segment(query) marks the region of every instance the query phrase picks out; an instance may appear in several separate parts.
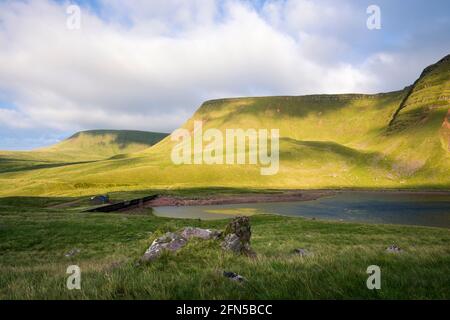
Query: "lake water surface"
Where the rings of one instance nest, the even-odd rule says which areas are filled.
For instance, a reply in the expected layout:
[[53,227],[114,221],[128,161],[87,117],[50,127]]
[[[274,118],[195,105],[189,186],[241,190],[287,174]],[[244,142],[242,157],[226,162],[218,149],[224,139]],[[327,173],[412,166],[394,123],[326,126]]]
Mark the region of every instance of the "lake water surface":
[[235,216],[241,213],[248,214],[274,214],[331,220],[357,221],[363,222],[430,226],[450,228],[450,194],[385,192],[342,192],[335,195],[309,201],[277,202],[242,204],[198,206],[166,207],[157,207],[153,209],[155,215],[167,217],[207,219],[221,219]]

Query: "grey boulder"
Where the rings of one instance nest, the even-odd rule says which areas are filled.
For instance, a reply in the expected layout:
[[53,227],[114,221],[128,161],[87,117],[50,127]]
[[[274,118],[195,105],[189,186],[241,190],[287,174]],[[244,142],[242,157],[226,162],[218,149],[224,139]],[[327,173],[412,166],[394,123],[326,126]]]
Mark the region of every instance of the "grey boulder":
[[204,240],[217,239],[221,236],[221,232],[216,230],[198,228],[196,227],[186,227],[180,232],[181,236],[187,239],[195,238],[199,238]]
[[164,251],[169,251],[173,252],[178,250],[183,247],[187,243],[187,239],[176,233],[169,232],[154,240],[150,247],[146,251],[143,256],[141,260],[146,261],[151,261],[155,259]]
[[163,251],[175,252],[185,246],[188,241],[193,238],[198,238],[204,240],[216,239],[221,236],[221,232],[216,230],[204,229],[193,227],[187,227],[177,232],[168,232],[162,236],[154,240],[150,247],[146,251],[140,261],[152,261],[161,255]]

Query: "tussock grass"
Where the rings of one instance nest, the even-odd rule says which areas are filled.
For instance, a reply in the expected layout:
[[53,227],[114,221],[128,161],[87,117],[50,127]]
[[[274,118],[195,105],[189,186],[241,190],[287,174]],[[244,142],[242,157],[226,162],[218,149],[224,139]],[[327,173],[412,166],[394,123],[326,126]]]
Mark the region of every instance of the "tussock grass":
[[[168,231],[174,231],[184,226],[194,226],[223,229],[228,220],[208,221],[161,218],[148,214],[131,215],[122,213],[102,214],[77,213],[68,208],[42,209],[41,204],[49,204],[49,199],[16,201],[0,199],[0,299],[446,299],[450,298],[450,246],[450,233],[448,229],[390,225],[373,225],[322,221],[267,215],[252,215],[252,245],[258,256],[254,259],[237,256],[221,251],[219,241],[192,240],[177,253],[166,253],[153,263],[135,264],[154,239]],[[73,264],[79,265],[82,271],[82,290],[66,290],[66,267]],[[382,289],[377,292],[366,289],[366,268],[373,264],[381,267]],[[235,283],[221,275],[224,270],[237,272],[249,280],[242,284]],[[405,250],[399,254],[386,253],[385,248],[394,243]],[[306,248],[311,254],[305,258],[293,254],[294,248]],[[65,253],[74,248],[81,249],[80,253],[72,257],[64,257]],[[32,201],[40,205],[31,206]]]

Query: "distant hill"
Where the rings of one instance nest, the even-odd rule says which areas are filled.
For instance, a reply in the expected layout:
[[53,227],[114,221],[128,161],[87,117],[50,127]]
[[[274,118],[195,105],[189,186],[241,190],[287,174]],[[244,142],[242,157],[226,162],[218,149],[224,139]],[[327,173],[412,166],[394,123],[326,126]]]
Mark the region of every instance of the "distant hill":
[[149,132],[143,131],[121,130],[90,130],[79,132],[64,140],[52,146],[38,149],[35,151],[46,152],[51,152],[72,155],[76,158],[80,157],[92,159],[103,159],[122,154],[131,153],[143,150],[152,146],[167,136],[169,134],[163,133]]
[[291,96],[220,99],[205,102],[182,127],[192,131],[194,120],[203,120],[205,129],[216,128],[223,132],[228,128],[280,129],[280,169],[278,174],[271,176],[261,176],[259,166],[249,165],[173,165],[169,155],[175,143],[168,136],[153,146],[131,154],[106,160],[55,168],[45,168],[30,171],[0,174],[0,185],[9,184],[9,188],[0,188],[0,194],[87,194],[110,191],[155,188],[176,188],[221,186],[230,187],[275,188],[431,188],[450,189],[450,91],[450,60],[449,55],[425,70],[413,85],[399,91],[369,95],[361,94]]
[[169,134],[162,133],[126,130],[89,130],[79,132],[64,140],[54,145],[29,151],[0,151],[0,172],[8,173],[59,167],[63,167],[75,164],[96,161],[113,157],[119,157],[123,154],[127,154],[140,151],[148,148],[161,140]]

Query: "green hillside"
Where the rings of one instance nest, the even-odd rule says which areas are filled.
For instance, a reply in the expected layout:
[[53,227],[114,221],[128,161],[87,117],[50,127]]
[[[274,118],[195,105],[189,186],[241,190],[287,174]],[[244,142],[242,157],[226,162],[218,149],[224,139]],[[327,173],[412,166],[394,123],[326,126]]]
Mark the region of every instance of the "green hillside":
[[59,143],[49,147],[40,149],[39,151],[59,153],[69,155],[75,157],[81,157],[84,159],[90,158],[98,160],[107,158],[121,154],[131,153],[143,150],[155,144],[168,135],[164,133],[124,130],[90,130],[77,133]]
[[134,190],[152,188],[177,188],[223,186],[229,187],[274,188],[437,188],[446,189],[450,187],[449,111],[450,91],[450,56],[427,68],[413,85],[400,91],[370,95],[359,94],[291,96],[240,98],[206,101],[182,127],[192,131],[194,120],[203,120],[203,129],[216,128],[223,132],[230,128],[280,129],[280,171],[274,176],[262,176],[257,165],[173,165],[170,156],[174,144],[168,136],[153,147],[132,154],[101,161],[25,171],[7,172],[0,174],[0,195],[52,195],[57,194],[76,195],[118,190]]
[[76,133],[70,137],[56,144],[51,146],[30,151],[0,151],[0,173],[13,172],[18,172],[65,166],[81,163],[96,161],[113,157],[118,157],[122,154],[137,152],[148,148],[163,139],[168,135],[164,133],[124,130],[90,130]]

